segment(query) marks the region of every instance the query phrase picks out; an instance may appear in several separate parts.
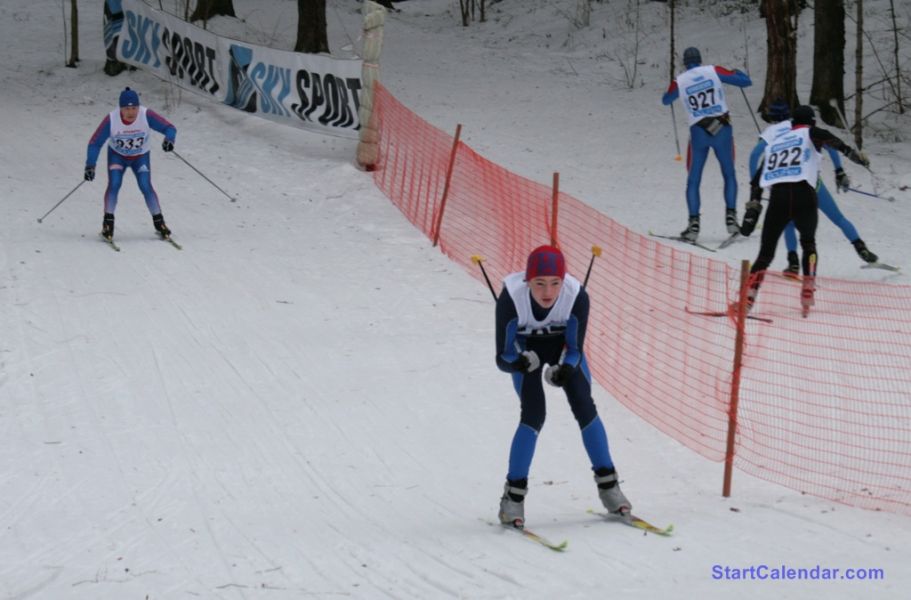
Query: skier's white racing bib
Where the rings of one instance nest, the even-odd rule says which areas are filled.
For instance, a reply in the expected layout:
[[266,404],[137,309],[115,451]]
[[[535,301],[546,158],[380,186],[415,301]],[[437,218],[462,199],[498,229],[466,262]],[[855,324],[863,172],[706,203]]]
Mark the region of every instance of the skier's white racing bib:
[[805,127],[789,130],[778,135],[766,148],[765,152],[763,173],[760,179],[760,187],[767,188],[778,183],[805,181],[815,187],[819,175],[820,157],[810,138],[809,129]]
[[109,116],[110,122],[110,133],[109,146],[116,152],[124,156],[132,157],[139,156],[148,152],[149,148],[148,144],[151,131],[148,121],[145,107],[140,107],[136,120],[129,124],[124,124],[121,118],[119,109],[112,111]]
[[689,124],[692,126],[705,117],[720,116],[728,112],[725,96],[722,83],[715,70],[714,65],[705,65],[690,69],[678,75],[676,79],[681,99],[687,111]]

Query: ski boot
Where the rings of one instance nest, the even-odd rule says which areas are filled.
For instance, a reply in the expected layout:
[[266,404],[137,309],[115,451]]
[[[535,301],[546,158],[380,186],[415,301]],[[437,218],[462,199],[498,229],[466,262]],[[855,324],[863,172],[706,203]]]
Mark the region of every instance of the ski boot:
[[783,270],[782,274],[786,277],[794,279],[799,279],[800,271],[800,260],[797,252],[789,251],[787,257],[788,263],[788,267]]
[[729,235],[740,233],[740,228],[739,223],[737,217],[736,209],[727,208],[725,218],[726,228]]
[[108,241],[112,241],[114,230],[114,213],[104,213],[103,222],[101,233],[101,236]]
[[863,240],[858,238],[858,239],[852,242],[852,244],[861,259],[868,263],[874,263],[878,261],[878,256],[869,250],[866,246]]
[[508,480],[504,486],[504,491],[500,501],[500,508],[498,516],[501,523],[505,525],[511,525],[521,529],[524,525],[524,501],[528,484],[527,479],[519,480]]
[[164,222],[163,216],[160,212],[159,214],[153,216],[153,222],[155,229],[161,237],[165,239],[170,237],[171,231]]
[[694,216],[690,216],[687,228],[681,232],[680,236],[682,240],[690,242],[695,242],[698,237],[700,230],[700,218],[698,214]]
[[594,479],[598,487],[599,496],[603,505],[610,513],[623,515],[631,512],[631,504],[621,490],[618,481],[616,471],[614,468],[603,467],[595,470]]

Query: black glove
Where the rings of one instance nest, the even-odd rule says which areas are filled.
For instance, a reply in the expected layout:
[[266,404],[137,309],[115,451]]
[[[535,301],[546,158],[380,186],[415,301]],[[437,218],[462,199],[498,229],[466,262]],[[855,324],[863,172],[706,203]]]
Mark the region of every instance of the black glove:
[[555,387],[563,387],[568,384],[575,371],[575,368],[566,364],[559,364],[557,365],[549,366],[544,373],[544,378],[546,382]]
[[746,208],[743,221],[740,227],[740,234],[746,237],[750,235],[755,229],[761,213],[762,207],[761,203],[751,197],[750,201],[746,203],[745,208]]
[[762,188],[758,185],[751,185],[750,195],[750,199],[748,203],[753,202],[759,203],[762,198]]
[[86,166],[84,173],[84,179],[87,181],[93,181],[95,177],[95,166]]
[[848,191],[851,184],[850,180],[843,168],[837,168],[835,171],[835,177],[836,181],[837,191],[846,192]]
[[533,351],[524,351],[519,356],[517,360],[511,363],[513,373],[514,372],[524,372],[529,373],[534,371],[539,368],[541,364],[538,355]]
[[859,152],[851,147],[848,152],[844,155],[851,161],[864,167],[869,167],[870,161],[863,152]]
[[173,151],[174,147],[174,143],[171,141],[167,139],[165,139],[162,144],[162,148],[164,152],[169,152]]

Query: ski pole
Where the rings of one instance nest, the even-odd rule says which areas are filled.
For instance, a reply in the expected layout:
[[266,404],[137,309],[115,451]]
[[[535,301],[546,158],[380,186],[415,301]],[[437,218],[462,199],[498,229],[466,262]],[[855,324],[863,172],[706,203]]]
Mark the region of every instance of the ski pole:
[[589,279],[595,258],[601,256],[602,250],[600,246],[594,245],[592,247],[592,255],[584,280],[582,287],[585,288],[587,287],[587,283]]
[[895,199],[893,196],[884,197],[874,193],[864,191],[850,187],[845,188],[849,191],[864,195],[887,200],[894,203]]
[[482,263],[484,259],[478,255],[473,255],[471,258],[472,262],[479,266],[484,278],[491,293],[495,302],[498,300],[498,299],[490,280]]
[[[848,122],[845,117],[839,106],[836,98],[832,98],[830,101],[830,105],[834,108],[841,119],[846,131],[851,132]],[[864,166],[871,173],[871,179],[875,192],[877,187],[877,180],[876,175],[869,166]],[[879,198],[882,198],[875,194],[864,192],[850,188],[848,188],[849,190]],[[894,197],[888,197],[887,200],[894,201]],[[860,151],[859,147],[857,151]]]
[[37,219],[38,223],[42,223],[44,218],[45,218],[59,206],[69,197],[81,187],[86,181],[85,179],[78,184],[68,193],[59,201],[46,213],[41,217]]
[[191,164],[178,153],[174,149],[170,152],[177,157],[209,183],[223,194],[230,199],[231,202],[236,202],[236,199],[231,196],[215,183],[205,175],[198,169]]
[[838,102],[836,98],[830,98],[830,105],[834,107],[842,122],[844,126],[846,131],[850,132],[851,130],[847,120],[839,107]]
[[673,126],[676,151],[675,161],[680,161],[682,160],[679,141],[674,108],[674,104],[672,102],[670,106],[671,111],[672,121]]
[[759,133],[763,132],[762,131],[759,125],[746,94],[743,88],[740,88],[744,99],[758,132]]

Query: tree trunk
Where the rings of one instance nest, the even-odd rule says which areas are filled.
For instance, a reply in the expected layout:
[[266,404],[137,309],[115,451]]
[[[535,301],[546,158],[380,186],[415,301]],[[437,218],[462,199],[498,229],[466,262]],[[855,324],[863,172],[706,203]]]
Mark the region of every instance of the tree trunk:
[[895,11],[894,0],[890,0],[890,10],[892,22],[894,42],[894,58],[896,74],[896,92],[899,114],[904,114],[905,110],[901,89],[901,81],[902,77],[899,59],[899,30],[897,26]]
[[863,80],[863,0],[856,0],[856,49],[855,58],[856,62],[855,73],[855,95],[854,136],[855,144],[858,150],[862,149],[863,140],[862,131]]
[[[105,50],[106,55],[106,59],[103,71],[109,76],[115,76],[128,68],[128,65],[117,60],[116,48],[119,40],[119,35],[112,35],[111,39]],[[124,17],[123,12],[113,12],[110,3],[106,1],[103,4],[103,27],[105,40],[108,36],[108,32],[116,27],[121,28]]]
[[670,22],[670,51],[669,74],[669,81],[674,81],[676,74],[676,70],[675,63],[676,59],[675,40],[675,16],[676,0],[669,0]]
[[329,49],[327,33],[326,10],[326,0],[298,0],[298,12],[299,18],[296,43],[294,48],[294,52],[310,53],[314,54],[323,52],[328,53]]
[[830,125],[846,128],[846,124],[840,122],[837,110],[831,104],[831,100],[836,100],[840,111],[844,112],[844,59],[845,37],[845,17],[844,0],[828,0],[823,2],[816,1],[815,9],[813,79],[810,102],[818,107],[822,121]]
[[78,13],[77,0],[71,0],[71,37],[70,60],[66,65],[67,67],[76,68],[79,60],[78,35]]
[[763,98],[758,110],[762,113],[768,104],[779,98],[785,99],[792,107],[799,104],[796,85],[797,25],[799,10],[792,0],[761,0],[760,9],[766,20],[767,30],[767,71]]
[[225,16],[236,17],[233,5],[233,0],[198,0],[196,8],[188,20],[192,22],[199,20],[207,21],[214,16],[220,15]]

